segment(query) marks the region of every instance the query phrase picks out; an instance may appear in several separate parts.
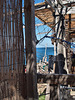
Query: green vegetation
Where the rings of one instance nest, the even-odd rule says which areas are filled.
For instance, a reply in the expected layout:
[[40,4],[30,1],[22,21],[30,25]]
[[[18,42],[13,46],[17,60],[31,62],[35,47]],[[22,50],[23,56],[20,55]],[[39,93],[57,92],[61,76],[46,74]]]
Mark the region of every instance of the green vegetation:
[[43,95],[39,97],[39,100],[45,100],[45,95]]

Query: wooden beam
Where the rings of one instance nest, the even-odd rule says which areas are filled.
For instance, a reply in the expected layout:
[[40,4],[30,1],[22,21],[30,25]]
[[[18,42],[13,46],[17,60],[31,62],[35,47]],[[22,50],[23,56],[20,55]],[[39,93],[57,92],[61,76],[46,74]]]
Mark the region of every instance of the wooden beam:
[[47,32],[41,32],[37,33],[37,35],[49,33]]
[[75,38],[75,32],[74,34],[70,34],[70,38]]
[[75,4],[75,0],[70,0],[70,2],[66,1],[68,0],[64,1],[62,0],[62,4],[67,6],[71,6]]
[[61,100],[57,98],[59,98],[59,93],[58,89],[59,91],[59,87],[60,86],[56,85],[47,84],[46,94],[49,94],[47,95],[46,95],[45,100]]
[[[50,25],[51,24],[52,26],[53,22],[49,22],[47,23],[43,23],[35,24],[35,26],[39,26],[46,25]],[[23,28],[25,28],[25,25],[23,25]]]
[[46,24],[50,27],[52,26],[50,25],[54,25],[50,23],[53,23],[54,19],[53,14],[50,9],[47,8],[47,9],[36,10],[35,12],[35,16],[44,23],[49,23],[51,24]]
[[26,64],[27,78],[27,100],[38,100],[37,89],[37,76],[36,71],[37,73],[36,66],[36,48],[35,33],[35,13],[34,4],[34,0],[25,0],[25,36],[26,50]]
[[71,14],[69,14],[69,29],[71,29]]
[[62,6],[68,6],[66,7],[74,6],[75,4],[75,0],[69,0],[71,1],[65,0],[55,0]]
[[[67,19],[64,20],[67,22],[69,22],[69,20]],[[72,19],[71,17],[71,21],[75,21],[75,19]]]
[[54,2],[53,5],[51,0],[44,0],[48,3],[47,4],[51,5],[50,6],[53,13],[55,10],[54,5],[53,7]]
[[35,4],[35,7],[40,6],[42,6],[46,4],[46,2],[43,2]]
[[58,84],[63,85],[74,85],[75,87],[75,73],[74,75],[72,74],[37,74],[37,82],[40,83],[46,83],[58,85]]
[[48,23],[43,23],[35,24],[35,26],[39,26],[46,25],[50,25],[51,24],[52,26],[53,22],[46,22]]
[[41,2],[43,3],[39,3],[35,4],[35,10],[38,10],[49,7],[50,8],[50,6],[47,6],[49,5],[45,2]]

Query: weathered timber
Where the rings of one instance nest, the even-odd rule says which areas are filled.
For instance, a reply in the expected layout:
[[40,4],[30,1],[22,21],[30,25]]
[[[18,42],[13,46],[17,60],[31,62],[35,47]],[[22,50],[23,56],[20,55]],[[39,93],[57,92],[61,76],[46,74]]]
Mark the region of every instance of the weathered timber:
[[47,23],[43,23],[35,24],[35,26],[37,26],[48,25],[49,23],[49,25],[54,23],[53,22],[49,22]]
[[75,74],[37,74],[37,82],[40,83],[46,83],[53,84],[58,85],[56,84],[65,85],[69,85],[67,84],[71,85],[75,85]]
[[[21,21],[22,13],[22,0],[15,0],[17,1],[13,0],[14,1],[7,0],[9,1],[5,0],[0,0],[0,9],[1,7],[0,14],[1,14],[0,19],[0,63],[1,61],[0,68],[0,90],[1,88],[0,93],[0,100],[2,100],[6,99],[6,100],[10,99],[12,100],[14,97],[14,100],[18,99],[19,100],[23,100],[23,98],[21,98],[23,93],[22,93],[24,88],[23,81],[23,74],[21,78],[20,77],[20,72],[21,74],[24,72],[20,71],[23,70],[23,54],[22,50],[24,49],[23,41],[22,24],[22,19]],[[20,13],[18,13],[18,12],[20,8]],[[11,12],[14,12],[14,14],[11,14]],[[21,39],[20,37],[21,35]],[[2,89],[3,87],[3,91]],[[12,96],[10,95],[12,94]],[[21,67],[21,70],[20,69]],[[12,93],[11,92],[12,90]]]
[[[52,27],[54,24],[54,17],[50,6],[50,8],[47,7],[46,9],[45,7],[43,8],[41,7],[40,9],[36,10],[35,11],[35,16],[41,20],[42,22],[46,23],[50,23],[52,24],[47,24],[48,26],[52,28]],[[67,24],[68,25],[64,28],[66,29],[66,27],[68,32],[69,30],[69,15],[70,13],[71,15],[71,29],[74,30],[75,24],[75,19],[74,21],[75,17],[75,11],[74,10],[75,8],[74,7],[65,15],[65,19],[64,19]],[[37,4],[37,6],[42,5],[46,4],[45,3],[45,2],[41,4]],[[62,14],[65,10],[67,9],[63,9],[63,10]],[[68,10],[70,8],[69,6]],[[47,1],[46,0],[46,2],[47,2]],[[73,14],[71,14],[71,13],[72,13]]]
[[74,34],[70,34],[70,38],[75,38],[75,32]]
[[34,0],[25,0],[25,36],[26,50],[26,64],[27,78],[27,100],[37,100],[38,99],[37,90],[37,76],[36,71],[37,73],[36,66],[36,48],[35,33],[35,15],[34,4]]
[[58,100],[58,96],[60,95],[58,95],[59,93],[58,89],[58,85],[53,85],[47,84],[46,94],[47,94],[45,98],[45,100]]
[[[57,59],[58,65],[56,67],[56,71],[57,69],[56,73],[62,74],[63,73],[64,63],[63,64],[64,61],[63,48],[62,44],[59,43],[59,40],[57,43]],[[64,24],[63,26],[64,22],[63,16],[59,16],[56,18],[56,22],[60,21],[59,22],[57,25],[56,30],[57,34],[57,38],[58,38],[62,39],[63,37],[63,30]],[[61,8],[60,12],[62,15],[63,8]],[[62,17],[62,21],[61,19]]]
[[52,13],[50,9],[51,8],[47,8],[45,9],[35,10],[35,16],[41,20],[41,21],[45,23],[49,23],[51,24],[46,24],[50,27],[52,27],[54,22],[54,18]]
[[51,2],[53,1],[49,0],[45,0],[50,6],[53,13],[55,10],[55,8],[53,4],[55,4]]
[[42,6],[46,4],[46,2],[43,2],[35,4],[35,7]]
[[[47,87],[48,88],[47,91],[50,91],[50,96],[48,95],[45,100],[58,100],[59,94],[58,92],[59,91],[59,86],[58,85],[54,86],[54,84],[52,84],[52,87],[51,84],[49,82],[50,86]],[[61,74],[63,70],[63,65],[61,64],[63,61],[61,61],[62,59],[61,59],[61,55],[62,55],[62,45],[59,42],[57,43],[57,61],[58,61],[58,65],[55,67],[55,73],[60,73]],[[58,39],[59,36],[62,39],[62,31],[61,31],[61,16],[58,16],[55,18],[55,23],[57,23],[58,22],[57,26],[55,27],[56,33],[58,34],[56,35]],[[62,11],[63,9],[61,8],[60,13],[62,13]],[[55,12],[55,16],[57,14],[57,11]],[[57,91],[58,88],[58,91]],[[59,22],[58,21],[59,21]],[[47,98],[48,97],[48,98]]]
[[45,2],[41,2],[43,3],[39,3],[35,4],[35,10],[38,10],[43,8],[47,8],[47,3]]

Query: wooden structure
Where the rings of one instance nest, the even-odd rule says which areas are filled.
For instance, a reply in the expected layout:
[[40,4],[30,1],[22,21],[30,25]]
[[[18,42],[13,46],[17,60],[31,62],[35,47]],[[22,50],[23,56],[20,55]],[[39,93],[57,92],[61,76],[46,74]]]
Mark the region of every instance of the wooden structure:
[[[75,20],[74,11],[73,14],[70,12],[66,13],[64,20],[65,22],[65,29],[63,33],[62,25],[63,27],[63,22],[62,15],[64,12],[64,11],[58,15],[58,13],[53,10],[55,10],[53,6],[51,6],[51,0],[46,0],[46,2],[39,4],[35,5],[35,10],[34,7],[34,0],[24,0],[25,6],[24,4],[25,20],[25,33],[26,39],[25,37],[26,45],[26,69],[27,71],[26,76],[23,70],[23,60],[24,46],[22,21],[22,0],[0,0],[0,15],[1,13],[0,20],[0,100],[26,100],[38,100],[37,89],[37,82],[42,83],[46,83],[47,81],[51,88],[49,93],[53,93],[52,96],[50,96],[49,100],[58,100],[59,95],[59,91],[57,94],[57,89],[59,90],[59,84],[60,85],[75,85],[75,75],[70,75],[72,74],[63,75],[60,70],[60,74],[56,74],[50,75],[52,74],[46,75],[40,75],[35,72],[37,72],[36,65],[36,50],[35,31],[35,19],[34,21],[35,16],[39,18],[42,22],[55,30],[58,30],[55,32],[59,32],[60,30],[59,31],[60,27],[62,31],[62,34],[65,32],[64,37],[65,35],[66,40],[70,41],[70,37],[71,38],[75,37],[75,27],[74,22],[75,24]],[[64,3],[64,6],[69,6],[70,8],[72,4],[73,7],[74,5],[73,1],[70,5],[68,3]],[[60,19],[58,22],[59,23],[55,29],[54,25],[56,25],[56,18],[57,16],[59,20]],[[67,50],[68,52],[66,56],[65,57],[67,56],[69,61],[71,60],[70,57],[71,57],[69,54],[70,51]],[[71,67],[69,67],[70,64],[68,64],[68,68],[70,74]],[[62,6],[62,4],[57,0],[60,6],[61,8]],[[60,24],[59,26],[60,22],[61,24],[61,27]],[[62,24],[61,21],[62,19]],[[60,61],[59,64],[61,63]]]
[[23,58],[24,52],[23,37],[22,20],[22,0],[0,0],[0,100],[23,100],[24,93],[23,95],[24,88],[23,79]]
[[[47,0],[43,3],[35,4],[35,16],[40,19],[43,23],[47,25],[48,25],[51,29],[54,24],[55,26],[54,18],[55,20],[54,15],[54,9],[53,12],[50,5],[49,4],[48,6],[49,2],[45,2],[50,0]],[[75,21],[74,7],[73,9],[72,7],[70,12],[69,10],[65,15],[64,17],[65,17],[64,21],[65,19],[65,25],[66,27],[65,32],[70,32],[70,37],[72,37],[70,38],[75,37],[74,35],[75,29],[75,25],[74,27]],[[65,10],[66,9],[63,9],[63,14]],[[74,5],[72,2],[73,6],[74,6]],[[68,4],[63,4],[66,5]],[[69,6],[69,8],[70,8],[70,7]],[[72,12],[72,10],[73,10],[73,11]],[[69,29],[69,27],[70,27],[70,28]]]
[[[48,25],[49,27],[52,28],[55,32],[56,33],[56,38],[60,38],[62,40],[62,39],[67,41],[70,42],[72,38],[75,38],[75,2],[74,1],[69,2],[65,0],[64,1],[62,1],[61,0],[59,1],[59,0],[45,0],[45,2],[44,3],[37,4],[35,5],[35,16],[40,19],[45,25]],[[64,47],[64,45],[68,45],[66,43],[63,43],[61,44],[61,41],[57,41],[57,48],[59,48],[57,49],[57,55],[63,54],[64,57],[65,59],[65,65],[64,68],[68,74],[72,72],[71,68],[72,68],[72,63],[71,63],[71,52],[70,49],[71,48],[69,44],[66,49],[66,47]],[[55,89],[54,84],[55,84],[56,88],[59,88],[59,85],[58,84],[62,84],[63,83],[63,86],[65,82],[64,83],[63,82],[60,83],[60,81],[59,80],[60,80],[60,78],[58,78],[56,77],[57,75],[53,75],[52,80],[51,80],[51,74],[49,78],[50,80],[49,81],[50,83],[49,84],[52,84],[50,90],[48,92],[50,91],[51,93],[54,93],[54,95],[56,96],[56,98],[54,96],[46,98],[46,100],[61,100],[59,99],[59,93],[58,92],[56,92],[57,90],[56,91],[54,90]],[[58,60],[58,68],[59,68],[59,72],[57,73],[62,74],[63,73],[63,69],[60,68],[63,67],[62,64],[63,64],[63,59],[61,59],[61,56],[58,57],[57,60]],[[40,76],[40,74],[38,78],[39,80],[40,80],[41,83],[41,80],[47,79],[45,81],[48,80],[47,78],[47,76],[42,77],[43,79],[39,79],[39,77],[41,77],[42,75]],[[54,41],[54,46],[55,46],[54,49],[55,51],[56,52],[56,43],[55,43],[56,41]],[[63,78],[61,78],[61,80],[63,80],[64,81],[64,79],[66,79],[67,75],[64,76],[65,77],[64,79]],[[71,79],[69,78],[70,82],[72,82],[72,85],[73,85],[73,82],[75,83],[74,79],[73,82],[71,81]],[[69,75],[68,77],[72,77]],[[60,77],[60,75],[57,76]],[[52,81],[54,82],[53,84]],[[56,55],[56,53],[54,53]],[[56,82],[56,80],[58,81]],[[69,84],[69,82],[67,84]],[[67,49],[67,48],[69,48]],[[62,76],[62,77],[64,77]],[[54,77],[54,79],[53,78]],[[66,81],[67,82],[67,80]],[[51,90],[51,89],[53,89]],[[62,60],[62,61],[61,60]],[[58,79],[59,79],[59,80]],[[44,81],[43,81],[44,82]],[[51,82],[50,81],[51,81]],[[55,83],[56,83],[56,84]],[[53,85],[53,86],[52,85]],[[49,88],[49,87],[48,87]],[[58,89],[59,90],[59,89]],[[52,91],[53,90],[53,91]],[[52,95],[52,94],[51,95]]]
[[[41,20],[46,26],[46,24],[50,27],[52,27],[54,24],[54,19],[53,14],[49,5],[47,8],[47,3],[45,1],[44,3],[36,4],[35,5],[35,16]],[[40,5],[40,6],[39,7],[39,5]]]
[[[59,38],[59,34],[60,32],[61,30],[62,31],[61,27],[65,27],[63,35],[64,36],[60,39],[66,39],[64,40],[71,42],[69,41],[73,38],[75,38],[75,12],[74,14],[75,10],[75,2],[73,1],[70,3],[66,2],[66,0],[62,1],[62,5],[60,1],[58,2],[58,0],[56,0],[56,3],[54,0],[50,1],[52,0],[45,0],[45,1],[44,3],[36,4],[35,7],[35,16],[41,20],[44,24],[49,26],[49,27],[54,29],[54,30],[58,35]],[[71,63],[71,59],[68,57],[72,57],[69,55],[70,53],[70,50],[68,50],[69,53],[67,53],[66,57],[68,58],[67,61],[67,62],[70,61]],[[71,67],[70,63],[67,64],[69,71],[69,72],[71,71]],[[62,17],[64,21],[64,25],[63,25],[64,26],[60,25],[60,23],[62,24]],[[56,4],[58,3],[58,5],[55,9],[54,6],[54,2]],[[68,44],[68,48],[70,49],[70,47]],[[62,10],[62,11],[60,10],[61,8]],[[53,3],[53,6],[50,5],[52,5]],[[63,3],[63,8],[62,6]],[[59,32],[59,28],[60,30]]]
[[34,5],[34,0],[25,0],[25,22],[26,28],[25,26],[25,31],[26,39],[25,37],[26,47],[26,64],[27,62],[26,67],[26,69],[27,73],[26,71],[27,75],[27,100],[38,100],[37,87],[37,76],[36,71],[37,73],[36,66],[36,49],[35,34],[35,16],[34,12],[35,14]]

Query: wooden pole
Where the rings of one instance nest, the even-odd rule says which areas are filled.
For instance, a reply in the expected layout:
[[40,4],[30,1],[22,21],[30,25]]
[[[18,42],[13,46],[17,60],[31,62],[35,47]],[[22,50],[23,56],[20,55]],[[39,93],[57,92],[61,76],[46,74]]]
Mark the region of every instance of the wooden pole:
[[58,100],[59,96],[58,98],[59,91],[59,89],[58,85],[50,84],[48,84],[47,86],[46,95],[47,93],[45,100]]
[[[64,64],[64,60],[63,49],[63,45],[61,43],[60,44],[58,40],[57,47],[57,55],[58,67],[58,72],[59,74],[63,74]],[[59,32],[57,34],[57,38],[63,39],[64,27],[64,19],[63,19],[62,20],[60,23],[59,28],[57,32]],[[60,18],[58,18],[60,21],[61,17],[64,18],[63,17],[63,16],[64,15],[60,16]],[[62,11],[61,9],[61,13],[62,15]]]
[[[62,74],[63,74],[64,62],[63,48],[62,43],[61,45],[58,41],[57,46],[57,55],[58,53],[57,58],[58,66],[57,64],[56,69],[59,69],[57,71],[57,73]],[[47,89],[48,93],[50,88],[50,94],[48,97],[47,95],[45,100],[60,100],[60,85],[57,85],[53,86],[55,85],[51,85],[49,86],[48,87],[48,91]],[[57,39],[59,36],[61,40],[63,37],[63,21],[64,21],[63,19],[61,23],[61,21],[59,22],[57,28],[56,26],[57,35]],[[56,47],[56,43],[54,43],[54,52],[55,50],[54,55],[56,55],[56,49],[55,49]],[[61,19],[60,18],[59,16],[57,19],[56,17],[56,22]],[[62,9],[61,12],[62,14]],[[60,29],[61,29],[61,30],[60,31]],[[60,35],[60,33],[61,33],[61,34]]]
[[25,27],[26,25],[25,30],[25,36],[26,50],[26,64],[27,78],[27,100],[38,100],[37,89],[37,76],[36,71],[37,73],[36,66],[36,49],[35,34],[35,15],[34,4],[34,0],[25,0]]
[[[47,94],[45,100],[59,100],[58,96],[59,98],[59,93],[58,89],[59,91],[59,86],[57,85],[55,85],[51,84],[53,85],[49,84],[47,86],[46,93],[50,93],[48,96]],[[54,56],[56,56],[56,45],[57,47],[56,41],[54,41]],[[59,30],[60,22],[59,22],[58,26],[56,25],[55,31],[57,32]],[[57,67],[55,63],[54,64],[53,69],[55,73],[55,69],[56,69],[58,68]],[[56,20],[53,22],[57,23],[58,19],[58,18],[54,16],[54,20]],[[55,0],[55,4],[56,3],[58,2]],[[57,12],[56,10],[55,15]],[[55,67],[56,67],[56,68],[55,68]]]
[[[57,44],[55,39],[54,41],[54,57],[56,58],[54,58],[56,61],[57,50]],[[53,70],[55,74],[55,72],[56,62],[55,60],[53,67]],[[54,11],[54,25],[56,21],[55,13]],[[56,30],[55,28],[54,33]]]
[[[71,66],[72,68],[72,64],[71,53],[70,49],[67,50],[67,54],[68,62],[67,60],[68,64],[68,67],[69,73],[72,73]],[[71,14],[69,14],[69,30],[70,30],[72,25],[71,24]],[[70,41],[70,35],[69,32],[67,36],[69,37],[67,37],[67,41],[71,42]],[[70,48],[71,48],[70,44],[69,47]]]
[[[64,68],[67,72],[68,75],[69,73],[67,63],[67,51],[66,47],[63,47],[63,53],[65,60],[65,64]],[[64,37],[65,42],[66,40],[65,35]],[[65,45],[67,43],[62,43]]]

